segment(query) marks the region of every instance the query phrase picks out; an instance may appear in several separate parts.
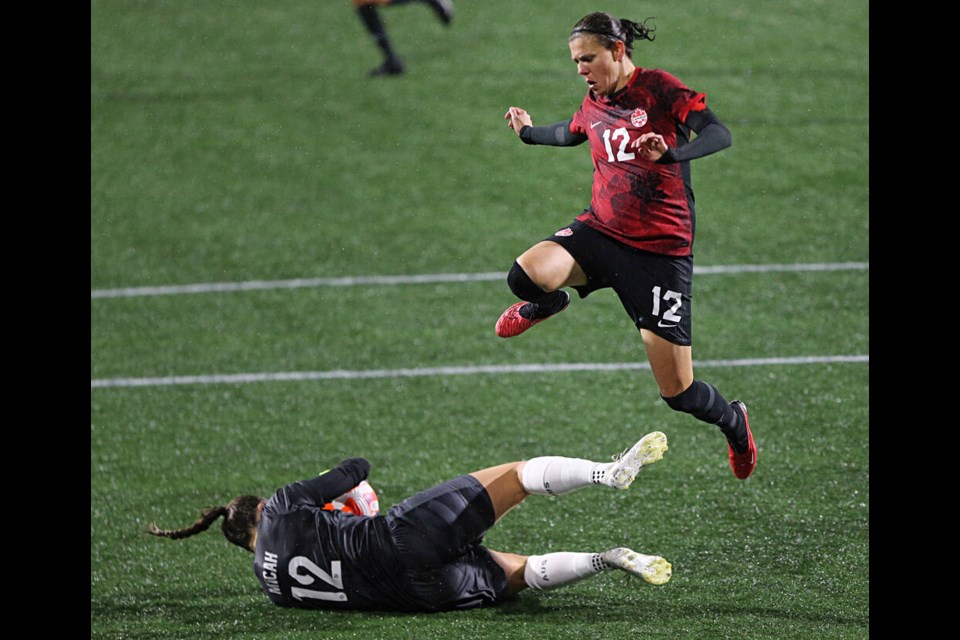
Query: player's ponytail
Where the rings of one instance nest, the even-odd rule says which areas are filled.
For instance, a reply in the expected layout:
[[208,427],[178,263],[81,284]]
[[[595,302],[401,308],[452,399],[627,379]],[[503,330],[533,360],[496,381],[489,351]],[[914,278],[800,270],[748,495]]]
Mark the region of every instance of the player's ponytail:
[[173,539],[179,539],[189,537],[205,531],[220,518],[225,518],[220,528],[228,541],[250,551],[253,540],[252,530],[256,529],[258,518],[257,508],[262,501],[261,497],[250,495],[238,496],[226,506],[216,506],[203,509],[201,513],[201,517],[188,527],[170,530],[164,530],[151,523],[145,531],[151,535]]
[[634,40],[638,38],[644,40],[652,41],[656,38],[654,33],[656,29],[656,25],[647,26],[647,22],[654,19],[649,17],[642,22],[636,22],[626,19],[621,18],[619,21],[621,26],[622,36],[626,46],[628,54],[632,53],[633,44]]
[[638,39],[653,41],[655,37],[653,33],[656,29],[655,25],[646,25],[654,18],[648,18],[640,23],[626,19],[619,19],[608,13],[602,12],[596,12],[588,15],[577,22],[572,31],[569,40],[586,33],[593,35],[600,41],[605,48],[612,49],[617,41],[623,42],[628,56],[632,56],[634,41]]

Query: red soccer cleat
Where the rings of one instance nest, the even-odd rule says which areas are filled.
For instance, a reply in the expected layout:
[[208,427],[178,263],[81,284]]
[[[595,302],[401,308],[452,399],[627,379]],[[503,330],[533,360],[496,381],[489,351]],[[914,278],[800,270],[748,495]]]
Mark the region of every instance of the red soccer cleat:
[[569,306],[570,298],[569,293],[565,292],[566,300],[560,310],[553,314],[541,318],[531,319],[523,317],[520,313],[520,309],[531,303],[523,301],[516,303],[507,309],[502,313],[495,326],[495,330],[497,335],[502,338],[509,338],[517,336],[521,334],[535,325],[561,312]]
[[742,415],[746,429],[748,438],[748,447],[746,451],[742,453],[736,453],[732,446],[728,442],[729,459],[731,467],[735,476],[739,479],[743,480],[749,477],[752,473],[756,465],[757,459],[757,448],[749,424],[746,405],[741,400],[734,400],[731,403],[735,410],[739,410]]

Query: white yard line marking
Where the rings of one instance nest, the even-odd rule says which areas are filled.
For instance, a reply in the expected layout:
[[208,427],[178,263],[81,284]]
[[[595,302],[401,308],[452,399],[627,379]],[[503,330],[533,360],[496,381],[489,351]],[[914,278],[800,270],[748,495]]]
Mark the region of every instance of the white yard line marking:
[[[647,370],[650,364],[644,362],[628,362],[624,363],[567,363],[545,364],[487,365],[365,370],[343,370],[209,375],[158,377],[154,378],[129,378],[95,379],[91,381],[91,388],[142,387],[182,385],[237,384],[264,382],[389,378],[491,374],[515,374],[596,371]],[[849,363],[869,363],[869,355],[851,355],[847,356],[807,356],[695,361],[694,366],[698,368]]]
[[[302,278],[286,280],[257,280],[241,282],[206,283],[178,285],[91,290],[91,299],[134,297],[281,289],[315,287],[342,287],[372,285],[391,285],[471,282],[505,280],[506,272],[483,272],[477,273],[427,274],[388,276],[365,276],[330,278]],[[845,262],[841,263],[814,263],[706,266],[693,268],[695,275],[746,273],[869,270],[869,262]]]

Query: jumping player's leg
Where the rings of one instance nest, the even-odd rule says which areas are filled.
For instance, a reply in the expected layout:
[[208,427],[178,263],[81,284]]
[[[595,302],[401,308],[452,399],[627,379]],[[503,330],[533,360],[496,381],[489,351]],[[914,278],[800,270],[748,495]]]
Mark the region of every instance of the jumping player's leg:
[[661,396],[665,398],[679,395],[690,386],[694,380],[692,361],[692,347],[674,344],[646,329],[639,329],[644,344],[653,375],[658,385]]
[[[739,401],[729,402],[710,384],[694,378],[692,354],[692,292],[693,256],[673,257],[634,251],[616,243],[597,240],[589,249],[581,247],[577,255],[603,257],[597,264],[587,264],[591,278],[608,277],[625,310],[640,332],[651,368],[662,398],[672,410],[688,413],[700,420],[717,426],[728,440],[728,456],[735,476],[743,480],[750,475],[756,462],[756,448],[749,430],[745,408]],[[590,234],[579,234],[588,240]]]
[[741,479],[746,479],[752,472],[756,463],[756,448],[747,418],[745,405],[739,401],[728,402],[712,384],[694,379],[691,347],[674,344],[646,329],[640,329],[650,365],[662,398],[672,409],[690,414],[700,420],[718,426],[728,441],[728,455],[734,474]]
[[562,288],[586,284],[587,278],[583,270],[570,253],[557,243],[550,241],[541,241],[519,256],[508,274],[507,282],[511,290],[521,301],[513,305],[503,312],[496,325],[497,336],[507,338],[516,336],[549,317],[564,310],[569,304],[570,296]]
[[587,278],[581,267],[567,250],[560,245],[552,241],[546,240],[538,243],[519,256],[516,261],[535,283],[540,288],[547,292],[553,292],[563,287],[587,284]]

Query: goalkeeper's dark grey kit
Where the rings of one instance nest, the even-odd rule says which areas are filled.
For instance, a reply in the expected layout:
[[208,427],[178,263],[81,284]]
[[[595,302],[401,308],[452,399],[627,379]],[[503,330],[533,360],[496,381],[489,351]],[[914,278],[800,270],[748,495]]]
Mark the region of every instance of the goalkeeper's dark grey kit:
[[276,604],[289,607],[415,611],[439,611],[495,605],[506,588],[506,575],[480,543],[485,532],[495,523],[494,510],[486,490],[473,476],[465,475],[433,487],[392,507],[385,515],[361,516],[323,509],[324,504],[345,493],[367,478],[371,466],[364,458],[350,458],[324,474],[284,486],[267,501],[261,513],[253,568],[266,594]]

